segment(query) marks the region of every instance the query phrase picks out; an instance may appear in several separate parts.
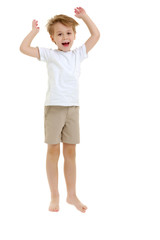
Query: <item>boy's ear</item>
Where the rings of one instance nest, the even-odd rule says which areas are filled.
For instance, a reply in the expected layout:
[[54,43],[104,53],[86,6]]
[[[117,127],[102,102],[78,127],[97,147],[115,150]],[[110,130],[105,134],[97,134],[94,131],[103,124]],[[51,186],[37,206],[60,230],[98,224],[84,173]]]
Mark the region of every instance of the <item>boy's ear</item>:
[[50,35],[51,41],[52,41],[56,44],[54,40],[53,36]]

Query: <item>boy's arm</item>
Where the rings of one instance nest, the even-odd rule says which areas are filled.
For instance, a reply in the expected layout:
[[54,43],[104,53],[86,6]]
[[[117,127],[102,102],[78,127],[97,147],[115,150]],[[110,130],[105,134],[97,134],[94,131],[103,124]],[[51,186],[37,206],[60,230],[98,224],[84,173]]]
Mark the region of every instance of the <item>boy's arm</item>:
[[80,7],[79,7],[75,9],[75,16],[82,19],[84,21],[88,28],[91,34],[91,36],[85,43],[87,53],[92,49],[99,39],[100,37],[100,33],[98,29],[91,19],[90,18],[86,13],[84,9]]
[[32,23],[32,30],[25,38],[22,42],[20,46],[20,51],[25,54],[29,56],[35,57],[39,59],[40,59],[39,50],[38,48],[30,47],[30,45],[32,41],[39,31],[39,29],[38,24],[36,20],[33,20]]

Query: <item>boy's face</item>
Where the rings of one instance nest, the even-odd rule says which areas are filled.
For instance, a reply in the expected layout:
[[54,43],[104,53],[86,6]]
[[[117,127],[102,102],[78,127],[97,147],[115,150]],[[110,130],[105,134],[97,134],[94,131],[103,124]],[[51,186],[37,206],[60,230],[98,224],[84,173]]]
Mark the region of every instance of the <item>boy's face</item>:
[[58,50],[63,51],[65,52],[70,51],[71,48],[75,39],[75,34],[72,28],[73,27],[66,26],[58,22],[54,26],[54,34],[50,36],[53,42],[57,45],[58,49]]

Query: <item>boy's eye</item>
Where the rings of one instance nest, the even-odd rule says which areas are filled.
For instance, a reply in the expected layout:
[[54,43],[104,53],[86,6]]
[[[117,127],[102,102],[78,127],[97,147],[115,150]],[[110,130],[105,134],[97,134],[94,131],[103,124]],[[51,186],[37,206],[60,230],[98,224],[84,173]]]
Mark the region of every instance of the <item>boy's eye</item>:
[[[59,33],[58,36],[61,36],[62,34],[63,33]],[[72,33],[70,32],[66,33],[69,35]]]

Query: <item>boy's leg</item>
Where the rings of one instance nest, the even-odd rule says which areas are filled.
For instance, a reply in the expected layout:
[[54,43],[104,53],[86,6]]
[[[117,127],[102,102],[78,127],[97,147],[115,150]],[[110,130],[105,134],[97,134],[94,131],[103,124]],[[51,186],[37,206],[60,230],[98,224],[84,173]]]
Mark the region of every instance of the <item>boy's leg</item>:
[[67,190],[67,202],[74,205],[76,208],[82,212],[85,212],[87,208],[85,205],[80,202],[76,195],[76,144],[71,144],[63,143],[63,147],[64,163],[64,173],[66,182]]
[[52,145],[54,144],[48,144],[47,158],[46,161],[46,168],[49,185],[51,193],[51,200],[49,208],[50,211],[58,211],[59,209],[59,200],[58,183],[58,161],[60,153],[60,142],[59,144]]

